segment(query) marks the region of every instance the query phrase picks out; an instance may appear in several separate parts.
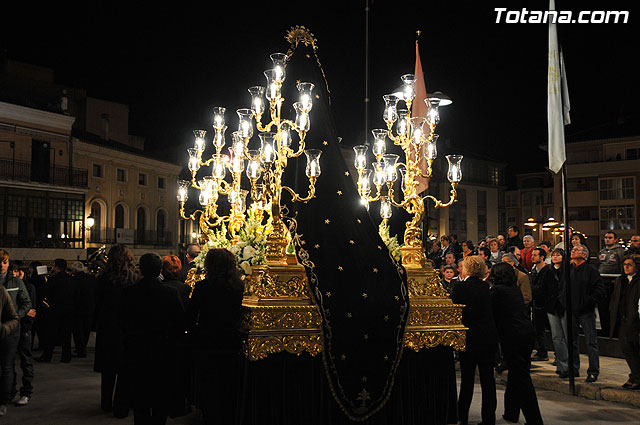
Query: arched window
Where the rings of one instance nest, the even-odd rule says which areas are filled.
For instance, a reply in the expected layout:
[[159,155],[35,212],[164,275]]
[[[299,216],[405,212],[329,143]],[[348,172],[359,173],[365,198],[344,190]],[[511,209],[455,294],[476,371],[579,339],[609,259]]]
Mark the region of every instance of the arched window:
[[162,241],[165,237],[166,221],[166,213],[162,210],[158,210],[157,214],[156,225],[157,236],[158,240]]
[[137,211],[136,229],[137,243],[139,244],[143,244],[145,240],[146,219],[146,215],[145,211],[143,207],[139,207]]
[[115,228],[124,228],[125,224],[125,210],[123,205],[122,204],[118,204],[115,208]]
[[101,238],[101,226],[102,220],[101,207],[98,202],[94,202],[91,204],[90,213],[94,220],[94,224],[90,231],[90,242],[100,242]]

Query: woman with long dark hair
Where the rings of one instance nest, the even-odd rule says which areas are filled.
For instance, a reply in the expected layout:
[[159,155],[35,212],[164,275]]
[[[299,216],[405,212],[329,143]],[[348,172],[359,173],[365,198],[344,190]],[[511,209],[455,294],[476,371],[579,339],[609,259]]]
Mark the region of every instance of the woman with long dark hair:
[[137,279],[133,255],[128,247],[122,244],[116,244],[108,251],[108,260],[104,271],[98,278],[96,294],[96,347],[94,367],[95,371],[101,373],[101,408],[105,411],[113,411],[114,417],[126,417],[129,411],[127,396],[121,385],[117,386],[117,379],[123,355],[123,348],[122,333],[119,326],[119,311],[122,291],[124,287],[134,284]]
[[535,339],[535,330],[529,318],[522,308],[524,302],[522,293],[518,287],[515,269],[509,263],[500,263],[493,265],[489,278],[493,284],[491,292],[491,298],[493,313],[503,356],[508,366],[508,376],[504,399],[504,410],[503,419],[517,424],[521,409],[527,424],[532,425],[539,425],[543,424],[534,387],[530,376],[529,365]]
[[234,255],[226,249],[210,249],[205,258],[206,278],[195,285],[188,309],[188,323],[190,337],[195,351],[196,367],[195,382],[196,386],[195,405],[202,410],[205,424],[218,423],[231,424],[235,423],[238,378],[241,365],[242,334],[240,329],[243,285]]

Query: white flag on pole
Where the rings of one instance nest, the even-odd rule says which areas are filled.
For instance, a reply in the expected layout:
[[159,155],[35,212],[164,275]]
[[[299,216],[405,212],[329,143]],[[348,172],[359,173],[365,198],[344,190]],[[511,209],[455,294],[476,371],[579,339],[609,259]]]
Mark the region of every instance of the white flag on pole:
[[[559,172],[566,159],[565,145],[563,124],[569,124],[565,120],[565,116],[563,108],[561,80],[561,72],[560,65],[561,57],[559,53],[557,38],[557,31],[555,23],[549,22],[549,46],[548,69],[548,143],[549,169],[555,173]],[[555,0],[550,0],[549,10],[555,10]],[[567,102],[566,117],[568,121],[568,95]],[[566,91],[566,82],[564,86]]]

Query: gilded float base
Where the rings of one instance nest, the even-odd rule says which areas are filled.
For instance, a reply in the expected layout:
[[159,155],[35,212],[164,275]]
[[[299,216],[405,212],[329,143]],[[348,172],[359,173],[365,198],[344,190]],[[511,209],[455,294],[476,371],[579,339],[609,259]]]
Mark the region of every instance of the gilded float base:
[[243,327],[247,334],[244,350],[245,356],[252,361],[263,359],[272,354],[283,352],[299,355],[306,351],[313,357],[322,351],[321,317],[318,308],[311,297],[304,266],[296,264],[273,263],[262,266],[254,266],[251,274],[245,279],[245,292],[243,300]]
[[439,345],[448,346],[458,350],[464,350],[466,346],[466,328],[461,322],[463,305],[454,304],[449,297],[445,289],[441,287],[439,275],[429,264],[422,266],[414,264],[406,264],[405,268],[407,272],[410,307],[409,314],[404,336],[404,346],[417,351],[423,348],[432,348]]

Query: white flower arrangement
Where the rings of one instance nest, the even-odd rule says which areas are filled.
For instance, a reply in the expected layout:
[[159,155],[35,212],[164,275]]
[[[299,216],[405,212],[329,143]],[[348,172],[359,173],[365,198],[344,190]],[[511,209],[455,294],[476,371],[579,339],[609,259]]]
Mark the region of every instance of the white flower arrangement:
[[401,251],[401,247],[397,239],[397,234],[392,237],[390,235],[390,230],[388,224],[383,220],[379,226],[379,233],[381,237],[388,249],[393,259],[397,261],[401,261],[402,257]]
[[251,265],[258,265],[266,263],[266,240],[267,236],[272,230],[271,220],[270,216],[265,224],[262,224],[263,218],[262,211],[255,208],[249,210],[245,226],[239,230],[235,243],[229,240],[226,227],[223,223],[220,228],[214,231],[212,236],[201,248],[201,252],[195,260],[194,259],[198,272],[204,272],[204,260],[209,249],[216,248],[225,248],[235,255],[238,265],[247,276],[252,272]]

